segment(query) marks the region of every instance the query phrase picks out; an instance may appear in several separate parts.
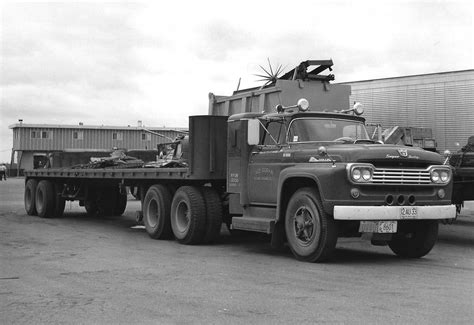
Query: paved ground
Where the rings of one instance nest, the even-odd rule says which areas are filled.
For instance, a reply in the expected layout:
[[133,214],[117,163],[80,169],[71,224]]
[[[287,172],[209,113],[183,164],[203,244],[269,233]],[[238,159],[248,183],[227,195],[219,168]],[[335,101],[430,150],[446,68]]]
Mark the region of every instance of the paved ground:
[[65,217],[60,219],[42,219],[25,215],[23,204],[23,179],[11,179],[0,182],[0,324],[63,323],[186,323],[190,324],[307,323],[366,323],[469,324],[474,320],[474,203],[468,204],[455,225],[441,225],[439,241],[431,253],[423,259],[407,260],[396,258],[387,247],[375,247],[357,239],[343,239],[338,242],[335,258],[328,264],[311,264],[295,261],[288,249],[274,252],[263,236],[232,237],[223,229],[220,241],[212,246],[184,246],[172,241],[156,241],[149,238],[143,229],[134,229],[134,211],[140,207],[137,201],[130,201],[124,217],[96,219],[88,218],[77,204],[67,204]]

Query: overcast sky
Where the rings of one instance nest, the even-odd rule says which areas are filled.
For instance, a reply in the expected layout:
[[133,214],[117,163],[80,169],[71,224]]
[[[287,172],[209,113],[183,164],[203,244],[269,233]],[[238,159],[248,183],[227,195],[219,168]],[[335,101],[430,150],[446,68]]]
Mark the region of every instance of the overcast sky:
[[242,77],[241,87],[256,86],[254,74],[262,73],[258,65],[265,65],[268,57],[275,66],[281,64],[289,70],[306,59],[333,59],[336,82],[351,81],[468,69],[474,68],[473,38],[473,1],[242,1],[198,1],[129,2],[0,2],[0,162],[10,160],[13,132],[7,127],[21,119],[26,123],[115,125],[136,125],[138,119],[148,126],[186,127],[188,115],[207,114],[209,92],[221,95],[230,95]]

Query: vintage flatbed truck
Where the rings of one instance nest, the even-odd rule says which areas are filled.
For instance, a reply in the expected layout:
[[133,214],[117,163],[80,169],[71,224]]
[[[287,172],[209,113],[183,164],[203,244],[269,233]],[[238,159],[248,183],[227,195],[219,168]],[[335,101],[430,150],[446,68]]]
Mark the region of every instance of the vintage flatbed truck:
[[[339,237],[366,237],[377,245],[387,245],[398,255],[404,257],[422,257],[431,250],[437,240],[438,220],[455,218],[455,206],[451,204],[452,167],[444,165],[440,155],[417,148],[382,144],[369,139],[359,105],[334,112],[324,112],[319,106],[301,98],[296,105],[285,106],[282,99],[274,111],[265,106],[263,113],[258,106],[275,100],[267,96],[277,93],[280,98],[293,84],[303,96],[305,91],[330,104],[330,96],[338,96],[346,90],[332,90],[327,79],[308,74],[299,79],[297,72],[287,74],[291,80],[277,80],[266,88],[240,92],[226,98],[210,95],[210,111],[225,108],[223,115],[193,116],[189,118],[189,136],[174,143],[174,158],[186,163],[180,168],[129,168],[78,169],[68,168],[25,170],[25,207],[28,214],[43,217],[61,216],[65,200],[78,200],[90,215],[123,214],[126,204],[126,186],[140,188],[144,224],[149,236],[155,239],[175,238],[182,244],[209,243],[216,239],[224,222],[232,229],[270,233],[272,246],[279,247],[286,242],[297,259],[313,262],[329,259]],[[242,107],[244,112],[229,113],[236,107]],[[254,98],[257,106],[250,106]],[[236,106],[233,100],[241,100]]]

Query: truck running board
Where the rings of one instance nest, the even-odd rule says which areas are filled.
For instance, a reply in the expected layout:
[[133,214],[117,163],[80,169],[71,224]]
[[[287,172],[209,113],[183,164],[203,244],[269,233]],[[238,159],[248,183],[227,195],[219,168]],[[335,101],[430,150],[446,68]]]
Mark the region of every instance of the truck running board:
[[247,217],[232,217],[232,229],[235,229],[248,231],[261,232],[269,234],[273,232],[275,221],[274,219],[258,217]]

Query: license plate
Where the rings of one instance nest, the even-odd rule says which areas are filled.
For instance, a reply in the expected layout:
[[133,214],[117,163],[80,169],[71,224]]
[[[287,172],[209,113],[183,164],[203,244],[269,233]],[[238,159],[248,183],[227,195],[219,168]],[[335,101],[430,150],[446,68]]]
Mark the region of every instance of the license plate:
[[396,233],[397,231],[397,221],[361,221],[360,224],[359,228],[359,232],[370,233]]
[[418,212],[417,207],[401,207],[400,209],[400,213],[399,215],[401,219],[406,219],[415,218],[418,216]]

